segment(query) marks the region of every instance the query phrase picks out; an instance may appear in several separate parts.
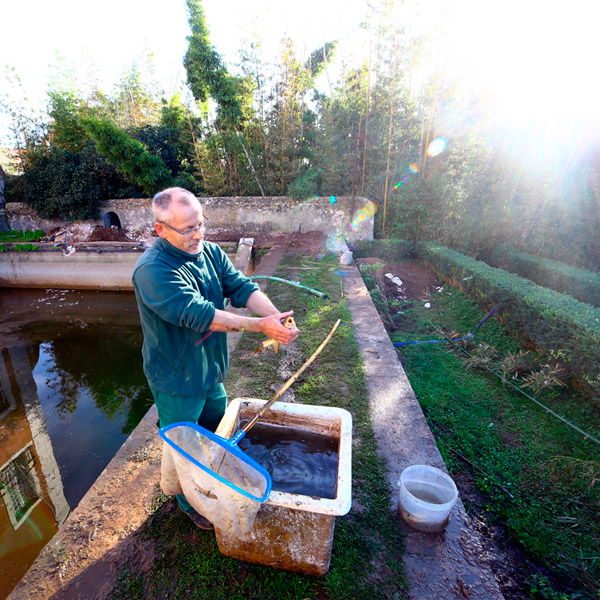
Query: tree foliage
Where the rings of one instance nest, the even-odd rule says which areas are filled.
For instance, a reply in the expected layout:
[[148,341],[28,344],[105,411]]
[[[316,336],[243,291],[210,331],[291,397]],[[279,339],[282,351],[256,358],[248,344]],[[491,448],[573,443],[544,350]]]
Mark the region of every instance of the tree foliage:
[[112,164],[130,181],[140,186],[146,194],[152,195],[172,182],[172,177],[163,160],[158,156],[151,154],[142,143],[130,136],[111,122],[92,117],[83,117],[81,121],[83,128],[95,142],[99,152],[106,156],[108,162]]
[[188,38],[188,48],[183,61],[187,76],[188,84],[195,98],[199,102],[204,103],[210,98],[214,99],[218,106],[218,120],[222,126],[238,126],[242,119],[242,108],[238,95],[238,87],[236,78],[230,75],[221,58],[210,42],[208,29],[203,9],[200,0],[186,0],[189,14],[189,22],[192,34]]
[[[321,195],[351,195],[368,198],[380,206],[375,219],[376,236],[399,236],[410,241],[432,240],[483,260],[500,243],[508,243],[522,251],[596,270],[600,261],[600,148],[584,129],[574,131],[570,141],[552,139],[552,131],[511,131],[493,115],[488,99],[473,87],[465,88],[439,52],[439,60],[425,60],[435,49],[427,39],[409,38],[397,27],[391,0],[370,6],[371,14],[361,26],[366,56],[362,65],[349,66],[341,55],[338,61],[334,40],[301,56],[290,39],[282,38],[280,54],[273,62],[265,61],[258,41],[243,50],[240,65],[227,65],[212,45],[201,0],[187,0],[190,34],[184,64],[193,101],[182,96],[167,97],[151,82],[145,64],[135,64],[122,75],[111,94],[93,87],[86,96],[68,77],[50,90],[47,113],[40,116],[28,111],[23,93],[0,94],[0,109],[10,115],[23,176],[9,176],[5,196],[35,204],[56,203],[42,211],[63,216],[84,214],[84,180],[98,185],[86,198],[152,194],[161,186],[176,183],[202,195],[287,195],[296,200]],[[442,152],[429,155],[427,146],[438,137],[448,144]],[[16,71],[8,72],[13,89],[22,92]],[[89,179],[78,172],[82,165],[92,165]],[[114,166],[110,176],[95,177],[107,168],[106,160]],[[56,182],[47,174],[50,163],[57,169]],[[337,70],[327,68],[336,59]]]
[[112,165],[97,153],[92,142],[88,142],[81,152],[76,152],[57,146],[51,146],[47,152],[34,153],[29,158],[28,166],[9,200],[16,201],[20,200],[28,202],[42,218],[73,220],[98,218],[98,210],[100,203],[108,197],[133,197],[141,195],[139,188],[127,184]]

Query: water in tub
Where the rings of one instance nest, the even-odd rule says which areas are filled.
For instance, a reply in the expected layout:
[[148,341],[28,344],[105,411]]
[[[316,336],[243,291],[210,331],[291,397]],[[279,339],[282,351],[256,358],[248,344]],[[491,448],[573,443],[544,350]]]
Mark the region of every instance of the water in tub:
[[240,442],[239,446],[245,453],[267,469],[273,479],[273,490],[289,493],[332,499],[336,497],[338,469],[338,440],[321,434],[265,423],[257,423]]

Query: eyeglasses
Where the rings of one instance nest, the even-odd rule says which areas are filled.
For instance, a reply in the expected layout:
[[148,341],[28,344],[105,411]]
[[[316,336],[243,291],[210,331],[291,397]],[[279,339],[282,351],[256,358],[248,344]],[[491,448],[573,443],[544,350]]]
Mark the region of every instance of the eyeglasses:
[[159,222],[162,224],[176,232],[182,235],[187,236],[191,236],[197,231],[204,229],[206,224],[211,219],[205,218],[202,224],[196,227],[191,228],[183,230],[181,230],[165,222],[161,221]]

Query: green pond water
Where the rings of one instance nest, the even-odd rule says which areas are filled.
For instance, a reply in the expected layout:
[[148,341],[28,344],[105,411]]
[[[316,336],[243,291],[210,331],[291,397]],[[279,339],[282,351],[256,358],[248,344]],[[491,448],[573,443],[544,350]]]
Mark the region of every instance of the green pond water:
[[152,397],[142,370],[141,348],[142,337],[136,303],[132,293],[0,289],[0,600],[8,595],[67,516],[73,510],[150,407]]

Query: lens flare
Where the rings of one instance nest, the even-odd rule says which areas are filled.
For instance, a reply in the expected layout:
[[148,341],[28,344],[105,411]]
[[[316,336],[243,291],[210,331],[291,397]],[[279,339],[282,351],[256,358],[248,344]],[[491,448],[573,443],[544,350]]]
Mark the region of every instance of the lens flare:
[[337,235],[329,235],[326,241],[326,248],[331,252],[340,252],[343,244],[343,240],[341,236]]
[[377,203],[376,203],[372,201],[368,201],[364,207],[363,210],[364,210],[366,215],[370,216],[374,216],[377,211],[378,207]]
[[374,216],[377,211],[378,207],[377,203],[372,201],[368,201],[356,214],[354,218],[348,224],[348,228],[352,231],[356,231],[361,223],[365,221],[369,218]]
[[438,156],[440,154],[444,151],[447,145],[447,140],[442,137],[438,137],[432,141],[429,145],[427,149],[427,156],[432,157]]
[[419,167],[418,164],[414,163],[411,163],[409,167],[409,170],[414,174],[415,174],[419,171]]

